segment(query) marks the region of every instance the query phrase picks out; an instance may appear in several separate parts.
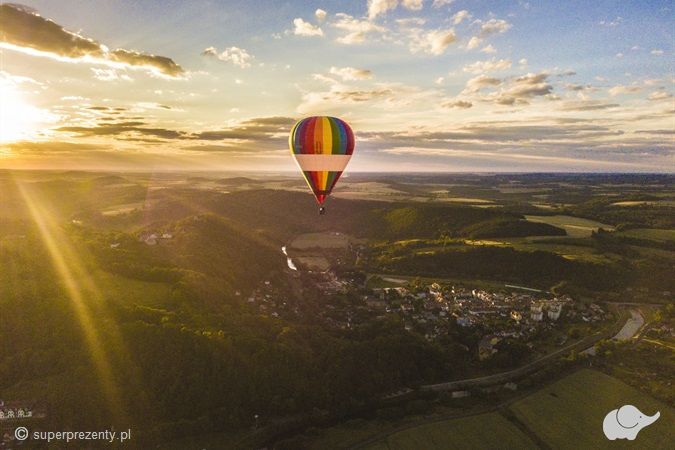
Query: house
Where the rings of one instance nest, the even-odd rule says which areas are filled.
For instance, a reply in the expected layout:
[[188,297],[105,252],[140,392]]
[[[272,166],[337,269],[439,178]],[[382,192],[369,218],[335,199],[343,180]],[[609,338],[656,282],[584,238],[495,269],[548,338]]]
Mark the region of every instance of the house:
[[44,413],[36,412],[33,405],[34,402],[22,402],[18,401],[4,402],[0,399],[0,421],[13,420],[31,419],[35,417],[44,417]]
[[549,307],[547,312],[548,318],[555,321],[556,319],[557,321],[560,316],[562,308],[562,304],[558,303],[554,303],[549,306]]
[[531,318],[534,321],[542,321],[543,319],[543,306],[539,303],[532,303],[530,308]]

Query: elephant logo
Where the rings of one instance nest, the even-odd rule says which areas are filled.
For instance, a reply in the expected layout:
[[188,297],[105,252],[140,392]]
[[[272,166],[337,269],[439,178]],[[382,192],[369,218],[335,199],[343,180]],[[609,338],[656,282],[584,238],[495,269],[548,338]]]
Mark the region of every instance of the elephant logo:
[[605,417],[603,424],[603,430],[608,440],[622,439],[635,440],[640,430],[658,420],[660,416],[660,411],[651,416],[642,413],[639,409],[632,405],[625,405],[617,409],[610,411]]

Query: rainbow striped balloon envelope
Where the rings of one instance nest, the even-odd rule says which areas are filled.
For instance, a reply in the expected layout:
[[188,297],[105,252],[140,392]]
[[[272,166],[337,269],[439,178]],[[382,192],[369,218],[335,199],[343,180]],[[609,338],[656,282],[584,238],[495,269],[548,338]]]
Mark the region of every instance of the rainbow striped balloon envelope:
[[[303,119],[297,122],[292,129],[289,138],[289,146],[292,153],[318,203],[322,205],[334,187],[352,156],[355,145],[354,135],[348,124],[342,120],[334,117],[322,116],[316,116]],[[324,212],[323,207],[319,212]]]

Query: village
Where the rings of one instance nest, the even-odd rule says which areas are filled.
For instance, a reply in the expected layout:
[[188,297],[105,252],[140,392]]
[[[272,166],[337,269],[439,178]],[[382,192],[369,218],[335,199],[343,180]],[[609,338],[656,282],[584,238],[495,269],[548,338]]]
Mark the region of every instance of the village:
[[398,286],[384,287],[368,287],[366,274],[355,271],[339,274],[332,269],[323,272],[293,271],[293,279],[300,284],[303,301],[299,301],[292,293],[269,280],[264,281],[245,301],[263,314],[276,318],[292,319],[307,317],[327,328],[349,330],[371,321],[392,318],[400,320],[407,331],[419,334],[429,341],[436,341],[453,329],[466,333],[474,333],[480,336],[477,354],[478,360],[486,360],[497,352],[498,343],[505,339],[518,340],[534,351],[543,351],[544,339],[547,345],[557,346],[565,344],[569,339],[578,339],[602,325],[609,317],[608,312],[597,303],[577,301],[568,295],[556,295],[532,289],[506,285],[501,289],[492,291],[438,282],[423,283],[418,280],[412,280]]

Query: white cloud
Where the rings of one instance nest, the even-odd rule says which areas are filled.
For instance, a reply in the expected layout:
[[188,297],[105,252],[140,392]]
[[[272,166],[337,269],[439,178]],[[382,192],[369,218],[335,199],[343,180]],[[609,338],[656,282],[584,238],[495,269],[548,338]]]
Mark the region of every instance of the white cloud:
[[337,39],[338,43],[349,44],[347,45],[363,43],[366,37],[369,33],[385,33],[386,29],[383,27],[373,23],[368,20],[361,20],[344,13],[339,13],[335,15],[336,21],[332,23],[333,26],[339,29],[347,32],[347,34]]
[[493,58],[492,60],[480,61],[467,65],[463,69],[463,71],[477,74],[490,72],[508,69],[512,66],[511,60],[503,59],[497,60]]
[[315,12],[315,16],[319,22],[321,22],[326,19],[327,14],[328,13],[324,10],[319,8]]
[[649,52],[653,55],[659,56],[664,54],[664,51],[660,49],[654,49]]
[[473,36],[469,41],[467,45],[467,48],[470,49],[474,49],[476,48],[482,43],[482,39],[476,36]]
[[467,10],[460,10],[452,16],[453,23],[456,25],[460,24],[460,23],[466,19],[470,19],[471,15]]
[[544,97],[550,100],[556,100],[560,98],[552,93],[554,87],[547,81],[549,74],[544,72],[536,74],[531,73],[518,77],[505,83],[504,88],[487,98],[497,104],[504,105],[529,104],[528,100],[537,97]]
[[373,19],[379,15],[386,13],[387,11],[395,9],[398,5],[398,0],[368,0],[368,18]]
[[114,81],[119,80],[129,81],[133,80],[126,74],[115,69],[91,68],[95,78],[102,81]]
[[303,20],[302,18],[296,18],[293,20],[294,26],[293,32],[295,35],[308,37],[311,36],[323,36],[323,31],[321,28]]
[[439,8],[448,5],[452,4],[455,1],[453,0],[434,0],[432,5],[434,9],[435,8]]
[[496,19],[492,18],[486,22],[481,22],[480,32],[482,37],[483,37],[495,34],[500,34],[505,32],[509,30],[512,26],[510,23],[502,19]]
[[407,9],[414,11],[418,11],[422,9],[423,5],[423,0],[402,0],[401,2],[403,6]]
[[467,109],[472,107],[473,106],[472,102],[464,100],[460,100],[456,99],[454,100],[450,100],[445,102],[441,104],[442,107],[447,108],[456,108]]
[[434,55],[439,55],[443,54],[449,45],[457,40],[453,29],[445,30],[424,31],[420,29],[409,29],[410,45],[410,50],[413,52],[417,52],[422,51]]
[[519,65],[520,63],[521,68],[526,68],[528,64],[528,60],[525,58],[523,58],[519,60]]
[[495,53],[498,51],[490,44],[480,50],[481,52],[491,54]]
[[435,85],[436,84],[439,85],[443,84],[445,80],[444,77],[439,77],[434,80]]
[[423,0],[399,0],[375,0],[368,0],[368,18],[371,20],[376,18],[377,16],[382,15],[389,11],[396,9],[399,5],[399,3],[405,8],[412,11],[418,11],[422,9],[423,5]]
[[673,95],[669,93],[664,90],[661,90],[657,91],[651,92],[648,98],[650,101],[656,101],[661,100],[668,99],[673,97]]
[[255,58],[244,49],[233,46],[223,50],[220,54],[214,47],[209,47],[202,52],[202,55],[215,57],[222,61],[229,62],[241,68],[247,68],[251,66],[251,61]]
[[336,75],[346,81],[371,79],[373,76],[371,71],[366,69],[362,69],[351,67],[331,67],[329,71],[331,74]]
[[487,76],[488,75],[479,75],[467,81],[465,89],[462,93],[468,94],[477,92],[481,89],[485,87],[492,86],[499,86],[502,82],[500,79]]
[[616,85],[608,90],[608,93],[613,97],[622,94],[627,94],[639,92],[642,89],[638,86],[634,86]]
[[624,56],[624,54],[622,53],[617,53],[615,56],[618,58],[623,58]]

